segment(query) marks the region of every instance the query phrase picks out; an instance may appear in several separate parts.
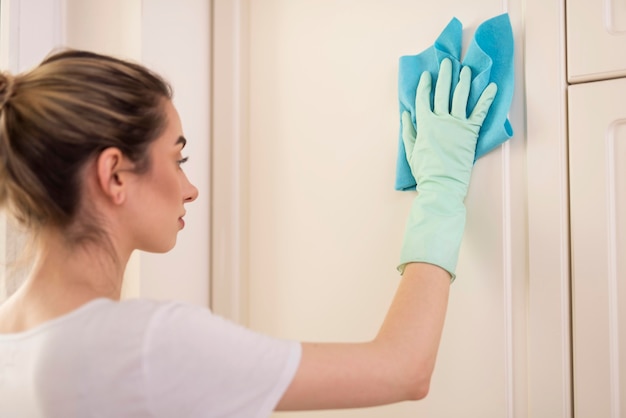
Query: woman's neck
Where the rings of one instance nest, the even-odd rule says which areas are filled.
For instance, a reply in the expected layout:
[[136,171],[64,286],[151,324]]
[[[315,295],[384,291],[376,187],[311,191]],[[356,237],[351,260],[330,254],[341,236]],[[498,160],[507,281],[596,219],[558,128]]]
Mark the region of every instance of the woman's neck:
[[31,285],[40,286],[61,291],[64,293],[75,292],[92,294],[118,300],[120,296],[124,270],[130,254],[123,255],[116,251],[113,244],[105,245],[101,243],[89,242],[78,244],[68,244],[62,234],[48,233],[40,241],[40,250],[33,269],[28,281]]
[[45,234],[40,241],[40,250],[29,276],[20,288],[5,302],[0,307],[0,332],[16,332],[23,331],[70,312],[91,301],[98,298],[120,299],[121,290],[124,270],[130,254],[122,255],[114,253],[107,247],[94,244],[86,244],[78,246],[68,246],[63,237],[53,234]]

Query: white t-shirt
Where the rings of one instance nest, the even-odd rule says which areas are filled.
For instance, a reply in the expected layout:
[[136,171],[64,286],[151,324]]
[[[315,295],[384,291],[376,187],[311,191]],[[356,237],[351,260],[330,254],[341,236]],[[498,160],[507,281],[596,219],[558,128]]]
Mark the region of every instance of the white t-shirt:
[[0,417],[4,418],[175,417],[269,417],[294,375],[300,361],[301,349],[299,342],[276,339],[253,332],[214,315],[207,309],[175,302],[162,302],[139,300],[116,302],[106,299],[97,299],[68,314],[50,321],[26,332],[14,334],[0,334]]

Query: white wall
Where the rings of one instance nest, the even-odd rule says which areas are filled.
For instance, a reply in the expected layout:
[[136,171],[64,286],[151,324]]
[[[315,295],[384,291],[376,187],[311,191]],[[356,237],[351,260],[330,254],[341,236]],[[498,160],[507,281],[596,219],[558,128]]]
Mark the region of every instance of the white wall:
[[187,205],[186,227],[179,235],[176,247],[166,255],[141,253],[141,296],[168,299],[178,299],[208,306],[210,299],[209,269],[210,263],[210,223],[211,209],[210,196],[211,192],[210,181],[210,133],[211,115],[210,100],[211,2],[206,0],[143,0],[141,37],[142,41],[142,61],[162,74],[172,83],[174,90],[174,103],[179,111],[188,143],[183,153],[191,158],[185,166],[186,173],[199,190],[199,197],[193,204]]
[[[210,244],[210,164],[210,66],[211,2],[203,0],[183,0],[175,2],[162,0],[2,0],[2,38],[0,56],[2,67],[16,72],[34,66],[54,48],[64,46],[95,51],[143,62],[163,75],[172,83],[175,93],[174,102],[180,113],[188,143],[185,153],[191,158],[185,169],[190,179],[199,188],[199,198],[187,207],[186,228],[179,235],[177,247],[166,255],[140,253],[133,255],[127,269],[123,293],[125,297],[142,297],[183,300],[207,306],[210,298],[209,260]],[[0,238],[6,240],[7,234],[2,234]]]

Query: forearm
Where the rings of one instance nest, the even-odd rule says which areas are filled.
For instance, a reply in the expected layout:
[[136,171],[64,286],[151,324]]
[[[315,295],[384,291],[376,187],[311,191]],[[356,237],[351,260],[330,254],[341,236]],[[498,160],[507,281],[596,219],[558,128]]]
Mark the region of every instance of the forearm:
[[277,407],[282,410],[299,410],[362,407],[379,405],[408,400],[422,399],[427,393],[443,326],[449,291],[450,276],[445,270],[433,265],[421,263],[410,263],[406,267],[403,277],[380,331],[374,340],[364,343],[331,344],[325,343],[302,343],[302,359],[297,374]]
[[408,263],[406,267],[400,284],[385,319],[375,340],[394,362],[389,367],[399,368],[396,373],[405,380],[404,385],[413,393],[412,398],[426,396],[434,367],[443,328],[447,307],[450,284],[450,274],[439,266],[423,263]]

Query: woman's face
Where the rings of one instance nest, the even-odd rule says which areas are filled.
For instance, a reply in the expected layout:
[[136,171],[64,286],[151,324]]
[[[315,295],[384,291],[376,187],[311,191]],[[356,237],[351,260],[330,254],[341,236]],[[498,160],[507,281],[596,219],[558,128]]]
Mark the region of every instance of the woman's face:
[[137,249],[152,252],[165,252],[170,250],[175,244],[178,231],[184,227],[183,217],[185,213],[184,204],[194,201],[198,195],[198,189],[190,183],[181,166],[186,159],[182,154],[186,141],[183,135],[180,118],[171,101],[167,100],[164,105],[166,109],[166,127],[162,135],[149,146],[150,162],[150,169],[145,173],[141,174],[135,187],[134,199],[137,210],[131,225]]

